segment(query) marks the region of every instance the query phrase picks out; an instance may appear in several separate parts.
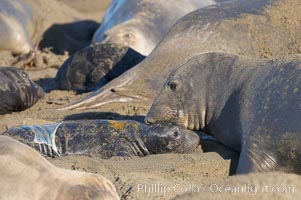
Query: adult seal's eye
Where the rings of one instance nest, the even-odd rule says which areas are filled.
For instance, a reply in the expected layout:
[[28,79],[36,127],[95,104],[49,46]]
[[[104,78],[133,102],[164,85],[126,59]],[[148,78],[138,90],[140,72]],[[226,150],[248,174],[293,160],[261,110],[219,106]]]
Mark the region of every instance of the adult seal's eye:
[[131,33],[126,33],[124,36],[127,38],[132,38],[133,36],[133,34]]
[[173,82],[169,84],[170,89],[174,91],[174,89],[175,91],[177,87],[177,83]]

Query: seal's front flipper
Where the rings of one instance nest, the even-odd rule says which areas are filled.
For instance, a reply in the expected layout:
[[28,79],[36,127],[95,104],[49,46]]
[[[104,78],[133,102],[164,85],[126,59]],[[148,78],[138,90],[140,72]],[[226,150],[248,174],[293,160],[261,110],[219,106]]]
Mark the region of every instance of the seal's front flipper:
[[56,124],[52,124],[37,126],[26,126],[14,127],[6,131],[3,135],[6,135],[11,137],[23,143],[24,143],[37,150],[42,154],[46,156],[53,157],[58,157],[62,156],[56,145],[55,141],[55,137],[58,127],[62,124],[60,123],[54,123]]
[[146,147],[144,143],[141,138],[134,133],[128,132],[130,133],[127,133],[121,134],[119,138],[115,141],[113,146],[112,146],[111,151],[112,159],[114,156],[116,160],[116,157],[123,157],[124,160],[131,158],[135,156],[143,157],[149,155],[150,153]]
[[277,167],[277,161],[275,157],[270,152],[270,151],[259,144],[253,142],[249,145],[244,145],[241,152],[237,169],[236,174],[243,174],[255,172],[262,172],[275,171]]
[[77,110],[90,109],[100,107],[106,104],[113,103],[132,102],[136,102],[142,100],[147,100],[148,98],[142,95],[137,94],[137,92],[131,90],[131,86],[135,80],[135,75],[130,73],[131,69],[119,77],[111,81],[101,88],[93,92],[89,93],[83,98],[71,103],[69,105],[58,108],[58,110],[64,110],[79,109]]
[[124,92],[120,92],[119,93],[117,89],[111,89],[109,90],[106,89],[102,90],[98,90],[92,93],[90,93],[85,97],[74,102],[64,107],[58,108],[58,110],[65,110],[76,109],[81,110],[97,108],[110,103],[127,102],[134,102],[138,100],[136,99],[138,98],[129,96],[129,93]]

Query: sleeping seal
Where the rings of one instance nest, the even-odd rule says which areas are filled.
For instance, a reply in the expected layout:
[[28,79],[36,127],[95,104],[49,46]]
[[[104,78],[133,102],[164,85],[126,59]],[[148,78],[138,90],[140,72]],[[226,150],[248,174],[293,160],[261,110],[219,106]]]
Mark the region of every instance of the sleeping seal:
[[35,29],[35,24],[32,13],[31,8],[24,1],[18,0],[1,0],[0,3],[0,45],[0,50],[8,50],[15,54],[24,53],[28,53],[33,47],[32,37],[34,33]]
[[97,89],[104,85],[111,80],[117,77],[124,72],[137,64],[142,61],[145,57],[128,47],[120,45],[109,43],[94,43],[80,50],[73,55],[68,58],[59,69],[56,76],[56,81],[59,89],[66,90],[74,90],[88,92]]
[[295,37],[301,34],[301,11],[301,0],[255,0],[251,1],[245,0],[220,4],[211,6],[197,10],[181,18],[173,27],[150,55],[139,64],[105,85],[105,86],[81,99],[61,109],[71,109],[75,108],[82,109],[93,108],[115,102],[126,103],[141,102],[149,108],[154,98],[158,94],[169,74],[179,66],[184,63],[192,57],[201,53],[217,51],[260,58],[281,56],[301,52],[301,37]]
[[4,135],[10,136],[38,150],[44,155],[53,157],[70,154],[95,154],[100,157],[106,159],[116,156],[121,157],[127,157],[138,156],[142,157],[150,154],[165,153],[188,153],[193,151],[199,144],[199,136],[194,132],[178,126],[166,126],[159,124],[150,126],[134,121],[95,120],[85,120],[81,121],[65,121],[65,122],[39,126],[24,126],[12,128],[6,131]]
[[46,94],[41,87],[37,84],[32,81],[28,76],[28,74],[16,68],[12,67],[1,67],[0,70],[0,115],[9,113],[13,112],[22,111],[30,107],[36,103],[40,99]]
[[62,169],[56,167],[50,163],[36,152],[27,146],[13,139],[6,136],[0,136],[0,187],[1,199],[27,199],[36,200],[43,199],[56,200],[60,199],[69,200],[79,199],[88,200],[119,200],[119,198],[115,188],[111,182],[100,175]]
[[131,48],[143,55],[147,56],[155,47],[176,21],[183,16],[188,13],[199,8],[214,4],[215,4],[215,0],[179,0],[175,1],[171,0],[160,1],[146,0],[113,0],[105,15],[101,24],[93,36],[92,42],[110,42],[120,44]]
[[150,110],[144,119],[147,124],[167,122],[182,125],[192,130],[201,130],[212,135],[223,144],[239,152],[240,156],[237,173],[272,171],[277,170],[301,174],[301,125],[300,121],[301,113],[301,56],[296,56],[285,59],[264,60],[247,58],[246,57],[220,53],[208,53],[194,57],[171,74],[160,93],[156,98]]

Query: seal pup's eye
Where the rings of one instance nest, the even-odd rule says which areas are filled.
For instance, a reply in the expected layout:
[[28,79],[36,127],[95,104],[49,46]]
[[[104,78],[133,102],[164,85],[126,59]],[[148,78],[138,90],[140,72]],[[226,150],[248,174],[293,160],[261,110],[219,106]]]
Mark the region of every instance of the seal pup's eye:
[[174,91],[174,89],[175,91],[177,87],[177,83],[173,82],[172,81],[169,85],[170,89]]
[[173,137],[177,138],[179,136],[179,132],[177,130],[173,132],[172,135]]

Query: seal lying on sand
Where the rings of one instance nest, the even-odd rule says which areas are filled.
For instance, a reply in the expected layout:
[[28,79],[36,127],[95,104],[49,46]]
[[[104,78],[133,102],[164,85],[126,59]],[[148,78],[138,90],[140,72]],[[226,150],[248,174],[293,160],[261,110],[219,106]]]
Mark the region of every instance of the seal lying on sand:
[[115,44],[107,43],[95,43],[77,52],[66,60],[60,68],[57,73],[56,78],[59,89],[67,90],[88,91],[97,89],[104,85],[111,80],[117,77],[124,72],[142,61],[145,57],[133,50],[127,47]]
[[34,33],[35,28],[35,24],[30,7],[23,1],[19,0],[1,0],[0,3],[0,45],[0,50],[9,50],[16,54],[21,53],[28,53],[33,47],[32,37]]
[[301,125],[300,121],[301,113],[301,55],[285,59],[259,60],[219,53],[209,53],[194,57],[175,71],[168,79],[160,93],[156,98],[150,110],[145,118],[145,122],[149,124],[168,122],[179,124],[193,130],[201,130],[213,136],[225,145],[241,153],[238,166],[237,173],[257,172],[278,170],[288,172],[301,173]]
[[2,67],[0,70],[0,114],[5,114],[24,110],[30,107],[36,103],[39,99],[43,97],[45,93],[42,88],[31,80],[26,73],[16,68],[12,67]]
[[95,33],[91,42],[111,42],[131,47],[133,49],[143,55],[148,55],[155,47],[176,21],[183,16],[188,13],[199,8],[214,4],[215,4],[215,0],[176,0],[178,1],[170,0],[161,1],[145,0],[113,0],[104,17],[101,25]]
[[86,120],[84,121],[68,121],[54,124],[38,126],[24,126],[12,128],[5,132],[4,134],[12,137],[40,151],[42,154],[50,156],[57,156],[69,154],[96,154],[103,158],[110,158],[113,156],[124,156],[128,157],[135,156],[145,156],[153,153],[167,153],[171,152],[184,153],[192,152],[199,144],[199,136],[195,133],[187,129],[176,126],[164,126],[159,124],[150,126],[134,121],[95,120]]
[[92,108],[115,102],[142,102],[148,107],[159,92],[170,73],[192,57],[201,53],[217,51],[260,58],[286,55],[301,52],[301,37],[294,37],[301,34],[301,14],[299,11],[301,7],[301,1],[297,0],[256,0],[250,1],[246,0],[214,5],[193,12],[180,19],[164,38],[152,53],[142,62],[107,84],[105,86],[68,106],[66,106],[61,110],[74,108],[83,109]]
[[30,199],[34,200],[43,199],[55,200],[60,199],[70,200],[74,199],[95,200],[118,200],[119,198],[115,188],[111,182],[100,175],[62,169],[56,167],[51,164],[36,152],[27,146],[13,139],[6,136],[0,136],[0,191],[2,199]]

